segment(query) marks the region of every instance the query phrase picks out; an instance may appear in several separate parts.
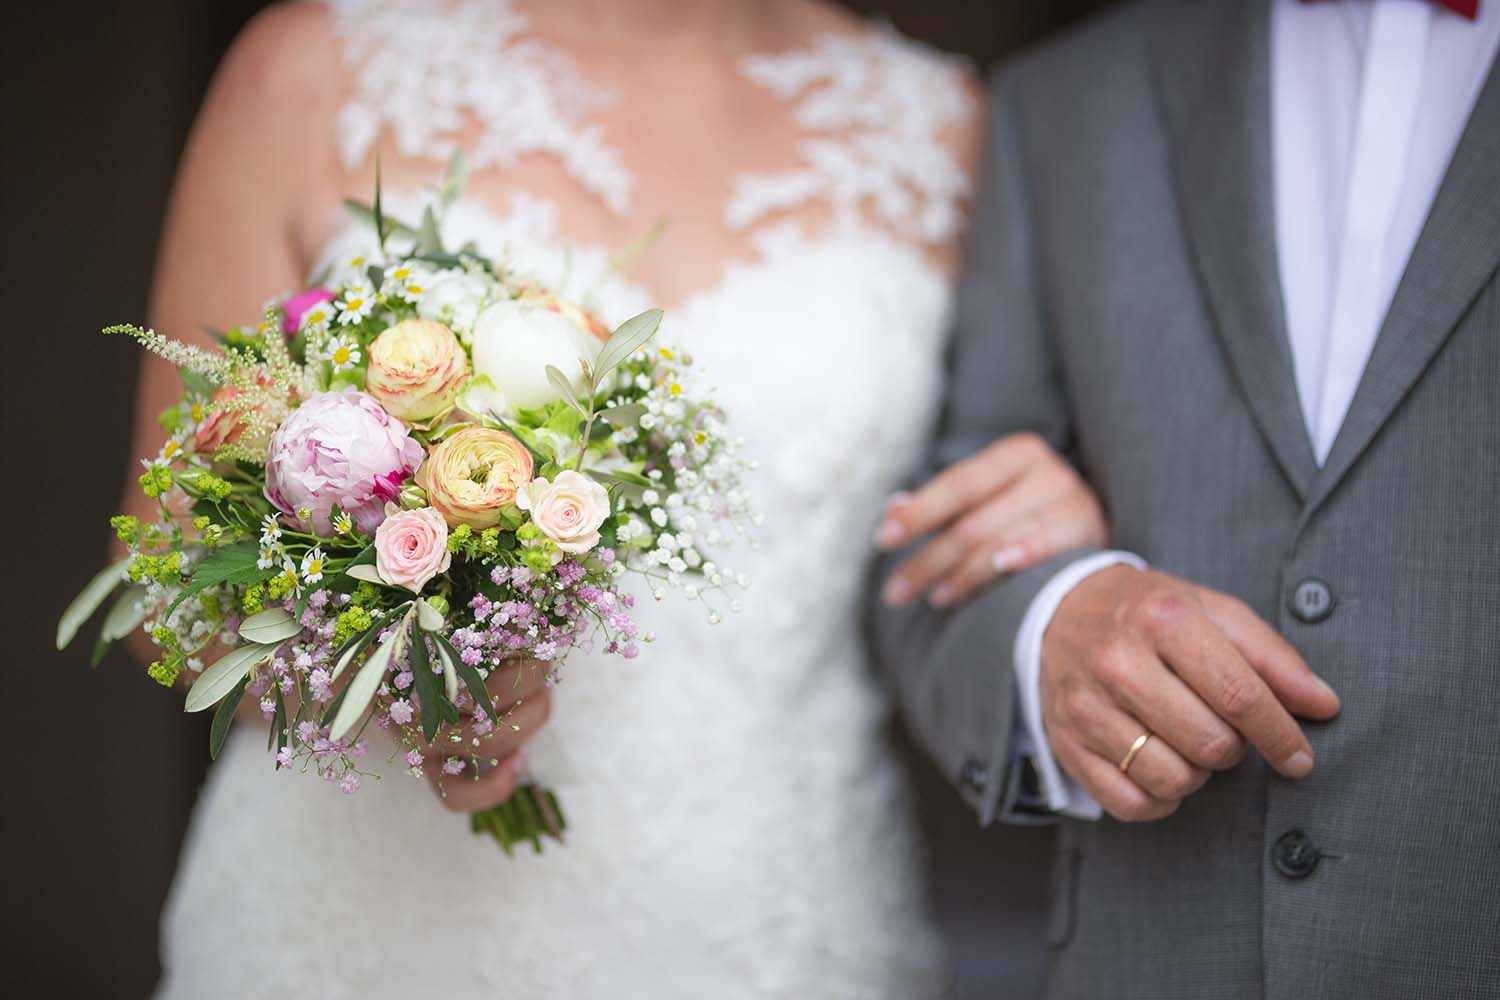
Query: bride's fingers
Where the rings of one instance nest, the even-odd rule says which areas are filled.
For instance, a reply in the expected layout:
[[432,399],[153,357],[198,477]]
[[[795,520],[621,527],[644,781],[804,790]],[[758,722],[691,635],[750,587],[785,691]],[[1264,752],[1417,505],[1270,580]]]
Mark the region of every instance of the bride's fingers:
[[482,734],[474,732],[472,719],[455,731],[445,731],[439,734],[433,743],[423,749],[424,757],[441,760],[453,757],[470,757],[482,759],[506,756],[532,737],[550,716],[551,703],[550,692],[545,689],[531,697],[497,705],[500,720]]
[[1060,501],[1053,500],[1000,526],[989,543],[974,547],[957,567],[932,589],[930,601],[940,607],[960,603],[1002,574],[1022,571],[1072,549],[1103,543],[1105,523],[1090,495],[1073,494]]
[[939,528],[995,493],[1003,490],[1048,449],[1036,435],[1018,434],[1003,438],[972,456],[952,465],[912,494],[895,498],[888,505],[885,517],[876,533],[876,544],[883,549],[895,549]]
[[517,751],[504,758],[496,767],[479,773],[467,772],[457,775],[448,775],[433,781],[434,790],[446,808],[456,812],[470,812],[490,808],[503,802],[511,796],[519,785],[525,760],[523,752]]
[[1030,506],[1048,499],[1040,484],[1021,482],[990,498],[949,526],[894,571],[886,586],[885,599],[891,604],[901,604],[925,593],[937,582],[955,572],[978,551],[989,548],[990,540],[1002,536],[1011,524],[1027,519]]

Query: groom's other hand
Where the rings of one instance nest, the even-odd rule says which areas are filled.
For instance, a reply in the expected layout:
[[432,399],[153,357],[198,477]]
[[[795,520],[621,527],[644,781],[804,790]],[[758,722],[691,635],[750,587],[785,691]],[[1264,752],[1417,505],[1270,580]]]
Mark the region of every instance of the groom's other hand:
[[[1116,566],[1084,578],[1059,605],[1044,636],[1040,688],[1041,709],[1048,740],[1058,762],[1107,811],[1119,820],[1142,821],[1166,817],[1205,783],[1211,771],[1228,769],[1243,760],[1246,743],[1253,745],[1278,772],[1290,778],[1303,778],[1314,767],[1312,749],[1294,716],[1324,721],[1339,712],[1339,699],[1279,634],[1238,600],[1155,571]],[[1144,732],[1151,736],[1132,756],[1131,749]]]
[[1072,466],[1035,433],[1018,433],[1007,436],[944,470],[915,492],[892,497],[876,534],[877,546],[888,551],[935,532],[934,537],[890,576],[882,595],[889,604],[900,605],[925,595],[936,608],[961,603],[1002,574],[1020,571],[1068,550],[1105,543],[1107,529],[1098,499]]

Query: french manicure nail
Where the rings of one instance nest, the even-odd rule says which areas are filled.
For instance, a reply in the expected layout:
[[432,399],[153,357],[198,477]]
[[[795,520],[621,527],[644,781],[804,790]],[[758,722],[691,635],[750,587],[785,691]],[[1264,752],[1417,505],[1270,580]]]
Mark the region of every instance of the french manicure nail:
[[1298,751],[1285,760],[1284,767],[1289,776],[1298,779],[1305,777],[1313,768],[1314,760],[1310,753],[1303,751]]
[[1021,546],[1010,546],[997,550],[991,557],[991,566],[995,573],[1000,574],[1008,572],[1021,563],[1025,556],[1025,549]]
[[885,502],[884,508],[887,512],[893,507],[906,502],[911,498],[911,494],[906,491],[897,491],[889,496]]
[[941,584],[932,590],[929,596],[929,604],[939,608],[946,607],[953,603],[955,596],[953,588],[946,584]]
[[900,522],[892,518],[888,518],[881,523],[876,532],[875,537],[876,544],[882,548],[893,548],[901,544],[904,539],[905,532]]
[[899,605],[908,602],[911,597],[911,588],[904,578],[897,576],[890,579],[885,586],[883,592],[883,600],[890,605]]

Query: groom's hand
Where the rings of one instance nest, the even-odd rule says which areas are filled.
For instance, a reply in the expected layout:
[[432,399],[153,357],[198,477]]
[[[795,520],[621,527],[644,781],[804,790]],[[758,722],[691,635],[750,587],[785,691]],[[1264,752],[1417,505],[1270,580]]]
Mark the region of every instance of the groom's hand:
[[[1292,647],[1240,601],[1158,572],[1117,565],[1086,578],[1061,602],[1044,637],[1040,690],[1041,709],[1048,739],[1059,763],[1107,811],[1120,820],[1137,821],[1166,817],[1206,781],[1210,771],[1231,768],[1244,757],[1246,742],[1258,749],[1275,770],[1290,778],[1303,778],[1313,767],[1312,749],[1293,715],[1322,720],[1338,714],[1339,697],[1311,671]],[[1134,743],[1145,732],[1152,734],[1122,771]]]

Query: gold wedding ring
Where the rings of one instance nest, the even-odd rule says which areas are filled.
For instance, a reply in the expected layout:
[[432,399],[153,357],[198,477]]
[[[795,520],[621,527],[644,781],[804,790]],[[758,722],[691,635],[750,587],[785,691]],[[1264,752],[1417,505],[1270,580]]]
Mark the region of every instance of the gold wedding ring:
[[1128,774],[1129,769],[1140,752],[1151,738],[1152,734],[1148,731],[1143,731],[1134,741],[1118,766],[1121,774]]

